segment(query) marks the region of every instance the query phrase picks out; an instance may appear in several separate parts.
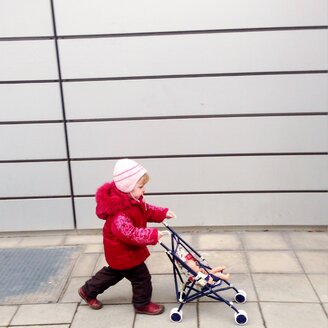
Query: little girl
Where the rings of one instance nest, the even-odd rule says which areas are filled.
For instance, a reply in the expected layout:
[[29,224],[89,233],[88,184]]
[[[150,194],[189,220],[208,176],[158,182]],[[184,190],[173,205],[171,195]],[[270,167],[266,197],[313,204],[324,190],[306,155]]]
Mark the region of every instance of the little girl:
[[111,286],[126,278],[131,282],[133,294],[132,302],[136,313],[155,315],[164,312],[164,306],[151,302],[152,291],[151,276],[145,263],[144,263],[150,254],[146,245],[155,245],[163,235],[157,228],[147,228],[147,222],[161,222],[166,218],[172,218],[176,215],[167,209],[146,204],[143,199],[145,184],[150,180],[145,168],[131,159],[121,159],[115,164],[112,182],[106,183],[97,190],[96,197],[96,215],[105,221],[103,229],[103,238],[105,258],[109,266],[101,269],[79,289],[79,295],[93,309],[101,309],[102,303],[97,299],[97,295],[102,293]]

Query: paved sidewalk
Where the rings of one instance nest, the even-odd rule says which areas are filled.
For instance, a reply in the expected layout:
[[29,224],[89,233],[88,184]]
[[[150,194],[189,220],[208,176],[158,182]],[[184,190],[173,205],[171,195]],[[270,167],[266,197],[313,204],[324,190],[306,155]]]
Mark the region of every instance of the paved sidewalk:
[[[220,264],[226,265],[231,275],[231,282],[238,288],[245,290],[248,296],[247,303],[236,306],[248,313],[249,321],[246,327],[253,328],[307,328],[311,327],[328,328],[328,232],[286,231],[207,231],[201,231],[178,232],[214,266]],[[100,230],[92,232],[62,232],[0,235],[0,249],[30,250],[35,249],[39,250],[73,248],[78,251],[77,256],[73,257],[71,268],[65,277],[65,282],[58,292],[57,300],[51,304],[46,301],[38,303],[9,304],[5,301],[0,304],[0,327],[59,328],[111,328],[184,327],[189,328],[234,327],[234,312],[224,304],[206,298],[184,305],[183,310],[183,322],[173,324],[169,319],[170,310],[177,305],[175,295],[171,264],[162,247],[158,245],[150,248],[152,255],[147,262],[153,278],[153,300],[166,305],[166,312],[158,316],[135,315],[131,303],[131,289],[128,281],[123,281],[105,292],[99,299],[105,304],[103,309],[96,311],[89,308],[78,296],[77,289],[94,273],[105,264],[102,248],[102,238]],[[17,262],[16,270],[26,270]]]

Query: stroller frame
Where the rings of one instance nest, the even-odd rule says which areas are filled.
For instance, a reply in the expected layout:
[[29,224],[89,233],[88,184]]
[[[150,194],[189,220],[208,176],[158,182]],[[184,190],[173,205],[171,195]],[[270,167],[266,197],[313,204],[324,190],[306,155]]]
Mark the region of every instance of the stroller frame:
[[[246,312],[242,310],[238,310],[231,301],[229,301],[219,294],[219,293],[233,289],[236,293],[234,300],[238,303],[246,303],[246,294],[243,290],[239,290],[227,281],[216,278],[218,280],[211,283],[207,283],[203,279],[203,286],[199,286],[199,280],[196,272],[188,265],[176,254],[178,247],[182,247],[195,258],[199,267],[208,274],[207,278],[211,276],[209,272],[211,268],[205,258],[200,254],[174,231],[166,222],[161,222],[167,229],[171,238],[171,249],[160,240],[159,243],[165,250],[166,254],[173,265],[173,270],[176,294],[177,301],[181,304],[177,307],[172,309],[170,316],[170,319],[175,322],[181,322],[183,314],[182,309],[185,304],[204,296],[224,303],[235,311],[235,322],[240,325],[246,324],[248,320]],[[188,279],[178,266],[185,268],[193,277],[193,280]]]

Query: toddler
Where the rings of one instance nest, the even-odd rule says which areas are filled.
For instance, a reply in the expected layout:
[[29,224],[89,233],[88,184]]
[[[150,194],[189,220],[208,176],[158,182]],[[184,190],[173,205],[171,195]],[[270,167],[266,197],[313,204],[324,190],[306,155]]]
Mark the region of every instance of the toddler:
[[176,215],[167,208],[158,207],[145,203],[143,197],[145,190],[145,185],[149,180],[149,175],[143,166],[130,159],[121,159],[116,162],[113,174],[113,181],[104,184],[96,192],[96,213],[99,218],[105,220],[103,231],[103,240],[105,257],[108,265],[100,270],[79,289],[79,295],[93,309],[99,309],[103,306],[96,296],[125,278],[131,282],[133,295],[132,302],[136,313],[155,315],[164,312],[164,306],[151,302],[152,290],[151,276],[145,263],[144,263],[150,254],[146,245],[155,245],[163,235],[157,228],[147,228],[147,222],[161,222],[166,218],[172,218]]

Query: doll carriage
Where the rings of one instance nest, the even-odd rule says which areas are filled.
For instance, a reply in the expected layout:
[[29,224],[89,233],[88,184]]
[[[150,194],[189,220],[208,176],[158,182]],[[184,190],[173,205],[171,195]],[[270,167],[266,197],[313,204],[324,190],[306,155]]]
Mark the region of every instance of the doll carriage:
[[[171,238],[171,247],[169,247],[159,240],[159,244],[164,248],[168,257],[173,265],[173,270],[176,294],[176,298],[180,305],[172,309],[170,315],[171,322],[181,322],[183,317],[183,313],[182,309],[185,304],[205,296],[218,301],[223,302],[233,310],[235,321],[238,325],[242,325],[246,324],[248,320],[247,313],[242,310],[238,310],[234,305],[232,301],[229,301],[221,295],[224,291],[233,290],[235,293],[234,299],[236,303],[246,303],[246,294],[243,290],[239,290],[230,283],[215,276],[209,272],[211,268],[205,259],[185,241],[165,222],[162,223],[166,227]],[[201,270],[198,272],[194,271],[186,262],[182,254],[187,254],[193,258]]]

